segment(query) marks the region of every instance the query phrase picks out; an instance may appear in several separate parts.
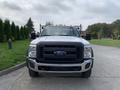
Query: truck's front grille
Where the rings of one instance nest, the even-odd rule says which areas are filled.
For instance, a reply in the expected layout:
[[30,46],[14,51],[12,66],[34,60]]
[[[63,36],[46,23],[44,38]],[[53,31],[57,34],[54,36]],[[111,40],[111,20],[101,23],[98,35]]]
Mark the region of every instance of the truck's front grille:
[[83,44],[79,43],[80,44],[76,43],[67,43],[63,42],[65,43],[42,43],[38,44],[37,49],[37,62],[46,63],[59,63],[57,64],[64,63],[79,63],[83,61],[83,51],[84,47],[83,49]]

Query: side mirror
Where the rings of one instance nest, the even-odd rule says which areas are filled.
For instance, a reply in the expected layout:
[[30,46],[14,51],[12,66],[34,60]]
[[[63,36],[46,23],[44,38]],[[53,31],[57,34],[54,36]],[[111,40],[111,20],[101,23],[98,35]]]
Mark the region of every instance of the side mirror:
[[85,39],[87,40],[91,40],[91,34],[86,34]]
[[31,38],[32,40],[36,39],[36,34],[35,33],[31,33]]

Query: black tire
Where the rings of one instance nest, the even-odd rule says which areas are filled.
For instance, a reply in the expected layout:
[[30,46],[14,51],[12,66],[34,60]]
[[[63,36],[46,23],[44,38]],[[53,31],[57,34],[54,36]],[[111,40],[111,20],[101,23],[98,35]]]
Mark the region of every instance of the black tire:
[[89,78],[91,75],[92,70],[91,69],[87,71],[82,73],[81,77],[84,78]]
[[30,77],[34,78],[39,76],[39,73],[34,71],[30,69],[29,68],[29,73]]

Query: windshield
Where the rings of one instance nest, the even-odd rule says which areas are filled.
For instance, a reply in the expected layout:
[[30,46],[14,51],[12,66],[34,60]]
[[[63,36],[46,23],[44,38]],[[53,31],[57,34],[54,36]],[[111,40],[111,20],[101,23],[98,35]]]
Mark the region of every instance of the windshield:
[[54,27],[50,27],[46,28],[42,31],[41,36],[79,36],[79,32],[77,30],[70,27],[60,27],[56,26]]

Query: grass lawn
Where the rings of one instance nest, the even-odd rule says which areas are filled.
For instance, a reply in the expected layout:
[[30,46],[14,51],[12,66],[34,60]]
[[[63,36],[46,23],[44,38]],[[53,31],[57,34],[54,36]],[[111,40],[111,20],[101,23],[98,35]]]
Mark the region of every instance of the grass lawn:
[[27,40],[22,40],[24,41],[20,40],[22,41],[17,41],[13,42],[13,49],[10,50],[10,48],[9,50],[7,45],[9,44],[5,43],[0,43],[0,72],[2,70],[10,67],[20,63],[24,61],[25,61],[26,52],[28,47],[29,41]]
[[102,39],[100,40],[94,39],[90,41],[92,44],[102,45],[106,46],[119,47],[120,49],[120,40],[116,40],[108,39]]

